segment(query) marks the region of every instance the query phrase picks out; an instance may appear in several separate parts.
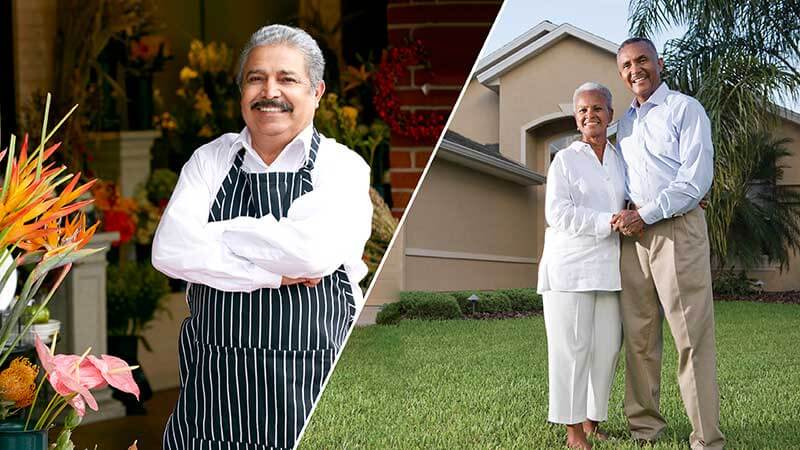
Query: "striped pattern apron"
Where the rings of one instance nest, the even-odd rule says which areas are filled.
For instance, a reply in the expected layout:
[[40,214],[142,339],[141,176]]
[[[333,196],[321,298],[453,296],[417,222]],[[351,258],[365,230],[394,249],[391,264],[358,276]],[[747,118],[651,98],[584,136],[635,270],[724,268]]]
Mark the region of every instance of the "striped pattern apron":
[[[323,278],[317,286],[309,288],[301,284],[246,292],[225,292],[200,284],[191,284],[187,289],[187,299],[191,314],[182,324],[179,343],[180,393],[175,410],[168,420],[163,440],[164,449],[263,449],[292,448],[352,323],[355,307],[351,286],[342,265],[336,272]],[[240,150],[212,205],[208,221],[228,220],[238,216],[260,217],[269,213],[279,220],[287,215],[289,207],[296,198],[312,190],[311,173],[319,146],[320,135],[314,130],[309,158],[299,172],[246,173],[241,168],[245,150]]]

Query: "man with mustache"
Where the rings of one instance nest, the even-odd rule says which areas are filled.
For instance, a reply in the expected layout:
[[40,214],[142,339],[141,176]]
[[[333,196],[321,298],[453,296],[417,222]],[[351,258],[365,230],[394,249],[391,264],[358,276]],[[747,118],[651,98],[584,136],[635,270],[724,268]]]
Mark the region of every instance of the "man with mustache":
[[625,411],[634,439],[653,442],[664,432],[666,423],[659,410],[662,345],[662,318],[666,318],[676,344],[679,359],[678,378],[682,398],[693,429],[689,439],[692,449],[723,448],[724,437],[720,430],[709,242],[704,211],[699,204],[711,186],[713,175],[713,152],[710,123],[702,105],[693,98],[669,89],[660,77],[664,65],[652,42],[643,38],[631,38],[622,43],[616,56],[620,76],[635,96],[630,109],[619,121],[617,139],[627,170],[627,188],[632,207],[614,216],[612,226],[625,234],[621,249],[622,290],[620,300],[626,357],[626,380]]
[[241,56],[237,80],[241,91],[241,112],[247,127],[238,134],[228,133],[196,150],[181,172],[180,179],[161,220],[153,244],[152,265],[169,276],[186,280],[190,317],[183,321],[180,336],[180,396],[164,432],[164,449],[227,448],[267,449],[293,447],[349,330],[362,296],[358,283],[368,271],[360,256],[371,231],[370,169],[358,154],[315,131],[312,121],[324,89],[324,59],[316,42],[304,30],[273,24],[253,33]]

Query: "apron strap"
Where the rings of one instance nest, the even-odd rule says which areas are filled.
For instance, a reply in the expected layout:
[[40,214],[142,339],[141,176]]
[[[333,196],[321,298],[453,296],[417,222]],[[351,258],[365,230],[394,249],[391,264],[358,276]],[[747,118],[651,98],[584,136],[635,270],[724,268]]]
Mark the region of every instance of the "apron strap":
[[311,143],[309,154],[309,156],[306,162],[301,171],[312,171],[314,167],[314,163],[316,159],[320,143],[320,136],[316,128],[313,128]]
[[246,151],[244,147],[243,147],[238,151],[233,163],[233,167],[239,170],[241,169]]

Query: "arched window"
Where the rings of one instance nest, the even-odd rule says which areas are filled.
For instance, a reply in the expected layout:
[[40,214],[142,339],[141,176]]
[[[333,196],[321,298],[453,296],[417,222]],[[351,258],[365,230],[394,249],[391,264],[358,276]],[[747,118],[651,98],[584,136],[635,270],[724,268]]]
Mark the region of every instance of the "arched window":
[[580,133],[571,132],[562,136],[551,141],[548,147],[550,155],[550,161],[553,160],[557,152],[567,147],[574,142],[580,139]]

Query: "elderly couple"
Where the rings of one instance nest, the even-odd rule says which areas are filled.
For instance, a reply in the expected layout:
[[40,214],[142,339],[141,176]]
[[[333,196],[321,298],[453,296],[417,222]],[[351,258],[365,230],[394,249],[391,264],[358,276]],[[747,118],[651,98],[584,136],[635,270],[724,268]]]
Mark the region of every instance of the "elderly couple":
[[582,138],[556,154],[548,170],[545,208],[548,227],[540,266],[538,290],[543,295],[548,347],[549,383],[549,421],[567,425],[567,447],[591,449],[588,438],[608,439],[597,424],[606,420],[611,387],[623,334],[626,359],[624,411],[634,440],[652,443],[663,433],[667,425],[659,410],[662,345],[662,318],[666,318],[677,348],[679,389],[693,430],[690,436],[691,448],[722,448],[725,441],[720,429],[709,249],[705,215],[699,204],[713,183],[713,152],[709,119],[697,100],[670,89],[659,78],[664,64],[651,40],[634,37],[623,42],[616,55],[620,77],[636,97],[618,122],[616,147],[607,141],[607,128],[613,117],[611,91],[596,83],[584,83],[575,91],[573,99],[576,123]]

